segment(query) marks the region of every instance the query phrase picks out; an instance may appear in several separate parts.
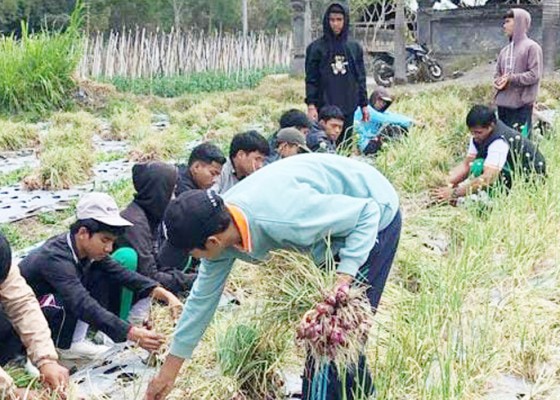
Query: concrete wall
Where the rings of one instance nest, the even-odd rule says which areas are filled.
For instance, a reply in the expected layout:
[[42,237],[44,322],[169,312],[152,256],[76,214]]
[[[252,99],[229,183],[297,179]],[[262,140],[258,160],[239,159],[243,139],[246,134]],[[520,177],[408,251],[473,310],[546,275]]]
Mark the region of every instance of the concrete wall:
[[[472,55],[497,51],[507,44],[507,40],[502,31],[503,16],[511,6],[505,5],[494,5],[490,6],[442,11],[437,11],[429,9],[418,10],[417,29],[419,43],[426,43],[435,53],[443,56],[454,55]],[[540,43],[542,39],[542,7],[538,5],[525,5],[521,7],[529,11],[532,17],[532,25],[529,36]]]

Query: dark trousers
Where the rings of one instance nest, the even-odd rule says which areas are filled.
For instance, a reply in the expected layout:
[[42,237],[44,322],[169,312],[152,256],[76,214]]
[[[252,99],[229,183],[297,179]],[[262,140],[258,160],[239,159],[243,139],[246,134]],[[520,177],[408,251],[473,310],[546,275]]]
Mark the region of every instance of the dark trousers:
[[[73,337],[77,322],[80,318],[68,310],[64,305],[62,299],[55,296],[56,301],[56,305],[43,305],[42,309],[51,330],[53,342],[57,348],[63,349],[67,349],[71,346]],[[121,290],[115,290],[115,282],[108,279],[107,275],[100,271],[91,271],[91,278],[88,282],[84,282],[84,285],[94,299],[103,307],[118,316],[120,311],[121,295]]]
[[25,354],[25,350],[18,336],[6,314],[0,306],[0,365],[2,366],[17,357]]
[[[306,400],[367,400],[374,394],[373,380],[369,371],[365,355],[361,355],[357,366],[347,371],[345,379],[345,387],[343,387],[342,380],[338,375],[335,367],[331,365],[326,372],[327,376],[326,389],[318,391],[324,395],[317,398],[317,378],[314,373],[315,367],[313,360],[309,357],[306,362],[303,379],[302,398]],[[374,312],[377,308],[397,250],[402,224],[400,210],[393,220],[383,231],[379,232],[376,242],[372,249],[366,262],[360,270],[360,280],[365,281],[370,286],[366,293]]]
[[498,107],[498,118],[503,122],[510,127],[515,129],[521,132],[524,126],[527,126],[528,137],[532,136],[531,135],[532,125],[532,119],[533,105],[528,105],[523,107],[514,109],[512,108]]

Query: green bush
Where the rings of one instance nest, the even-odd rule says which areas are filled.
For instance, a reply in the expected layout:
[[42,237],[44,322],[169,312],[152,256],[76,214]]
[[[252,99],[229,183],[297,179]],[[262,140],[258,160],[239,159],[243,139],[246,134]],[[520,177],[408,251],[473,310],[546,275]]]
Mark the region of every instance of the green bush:
[[76,68],[81,56],[79,27],[81,22],[81,4],[78,2],[70,20],[69,26],[63,31],[51,32],[45,30],[37,34],[29,33],[26,24],[22,21],[22,29],[21,38],[17,38],[13,35],[0,38],[0,111],[6,113],[32,112],[42,114],[49,110],[61,107],[68,103],[70,97],[69,93],[75,85],[72,79],[72,75]]
[[120,92],[129,92],[140,95],[155,95],[163,97],[176,97],[186,93],[197,93],[206,92],[229,91],[247,88],[254,88],[260,83],[265,76],[275,73],[285,72],[285,68],[267,68],[263,69],[244,70],[229,74],[217,71],[200,72],[187,75],[170,77],[138,78],[116,77],[109,80]]

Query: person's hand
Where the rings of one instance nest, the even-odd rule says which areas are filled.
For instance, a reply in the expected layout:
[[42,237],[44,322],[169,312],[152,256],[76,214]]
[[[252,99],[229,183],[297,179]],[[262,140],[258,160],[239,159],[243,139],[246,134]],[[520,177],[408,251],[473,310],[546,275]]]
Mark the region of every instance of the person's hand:
[[19,400],[40,400],[42,396],[41,395],[40,393],[34,390],[28,390],[25,388],[16,388],[13,393],[15,393],[16,399]]
[[338,292],[339,288],[344,287],[345,287],[349,288],[352,283],[354,279],[354,277],[350,275],[342,273],[338,273],[337,276],[337,280],[335,284],[335,293]]
[[180,301],[180,300],[175,297],[176,298],[168,303],[169,307],[172,317],[175,321],[177,321],[181,315],[183,310],[183,305]]
[[362,107],[362,121],[365,122],[369,122],[370,120],[370,115],[369,110],[367,106],[363,106],[365,107]]
[[446,187],[442,187],[435,189],[431,191],[431,197],[435,199],[436,201],[441,203],[450,202],[453,200],[453,190],[455,190],[451,187],[447,186]]
[[127,335],[127,339],[138,344],[138,345],[146,350],[151,351],[157,351],[161,346],[164,342],[165,339],[163,335],[157,333],[143,328],[136,327],[132,327]]
[[507,74],[500,77],[494,81],[494,88],[499,91],[500,91],[506,88],[509,82],[510,78],[508,74]]
[[315,105],[311,104],[309,105],[308,106],[308,113],[307,111],[308,118],[312,121],[317,121],[318,119],[318,113],[317,108]]
[[165,302],[169,306],[173,319],[176,321],[181,314],[183,307],[182,303],[174,294],[167,290],[162,287],[156,287],[152,293],[152,296],[156,299]]
[[68,386],[69,378],[69,373],[68,369],[62,366],[58,362],[54,361],[43,364],[39,369],[41,375],[41,379],[44,384],[52,390],[56,392],[65,399],[65,392]]
[[146,393],[145,400],[164,400],[173,388],[177,376],[184,360],[178,357],[172,355],[168,355],[160,371],[152,380],[149,385]]

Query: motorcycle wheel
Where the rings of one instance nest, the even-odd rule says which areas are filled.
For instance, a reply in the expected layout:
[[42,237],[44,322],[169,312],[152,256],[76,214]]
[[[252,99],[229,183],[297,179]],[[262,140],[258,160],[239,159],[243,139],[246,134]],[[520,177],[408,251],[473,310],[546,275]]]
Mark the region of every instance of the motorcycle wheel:
[[373,78],[378,85],[386,87],[390,87],[392,85],[393,81],[394,72],[393,71],[392,66],[382,59],[378,59],[373,62],[372,69]]
[[438,81],[442,79],[443,79],[443,70],[439,63],[433,61],[428,65],[428,69],[430,77],[432,81]]

